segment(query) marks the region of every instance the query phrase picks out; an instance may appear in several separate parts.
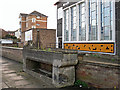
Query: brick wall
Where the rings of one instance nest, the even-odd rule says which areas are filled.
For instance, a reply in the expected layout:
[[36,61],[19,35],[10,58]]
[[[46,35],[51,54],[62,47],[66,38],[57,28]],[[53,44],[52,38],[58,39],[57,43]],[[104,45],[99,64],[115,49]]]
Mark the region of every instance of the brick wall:
[[[23,32],[32,28],[32,26],[35,26],[37,28],[43,28],[47,29],[47,17],[43,17],[41,16],[40,18],[36,18],[38,17],[34,15],[29,15],[26,17],[22,17],[22,21],[21,24],[22,30],[21,28],[22,32]],[[36,19],[35,22],[32,22],[32,18],[35,18]],[[26,22],[28,25],[29,26],[26,26]],[[38,24],[40,25],[37,25]]]
[[[45,48],[51,44],[55,44],[56,42],[56,30],[54,29],[43,29],[45,30],[40,30],[39,32],[39,36],[40,44],[42,48]],[[37,31],[35,30],[33,30],[33,42],[36,43],[37,41]]]
[[26,24],[25,20],[26,22],[26,17],[22,17],[21,28],[21,30],[22,32],[26,30]]
[[[96,58],[92,58],[91,60],[88,58],[84,59],[83,57],[83,60],[79,60],[79,62],[77,66],[76,67],[76,80],[80,80],[85,82],[92,86],[99,88],[110,88],[119,87],[120,89],[120,65],[117,64],[119,63],[113,63],[113,60],[111,63],[102,58],[98,58],[101,60],[99,61],[98,62]],[[115,61],[117,61],[116,59]]]
[[[23,60],[23,49],[22,48],[6,47],[5,46],[2,47],[2,56],[22,63],[23,61],[22,61]],[[0,48],[1,48],[1,47]],[[1,50],[1,49],[0,49]]]

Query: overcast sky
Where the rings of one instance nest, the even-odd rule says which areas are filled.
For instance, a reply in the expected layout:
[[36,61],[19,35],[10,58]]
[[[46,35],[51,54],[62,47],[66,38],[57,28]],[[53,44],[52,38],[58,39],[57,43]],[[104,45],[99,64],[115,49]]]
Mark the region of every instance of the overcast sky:
[[11,31],[18,30],[16,29],[20,28],[19,23],[19,14],[22,13],[26,13],[28,14],[35,10],[48,16],[48,24],[47,22],[48,26],[47,24],[48,29],[56,29],[57,25],[56,20],[56,6],[54,6],[54,3],[58,1],[59,0],[1,0],[0,3],[0,28],[5,29],[6,31],[10,30]]

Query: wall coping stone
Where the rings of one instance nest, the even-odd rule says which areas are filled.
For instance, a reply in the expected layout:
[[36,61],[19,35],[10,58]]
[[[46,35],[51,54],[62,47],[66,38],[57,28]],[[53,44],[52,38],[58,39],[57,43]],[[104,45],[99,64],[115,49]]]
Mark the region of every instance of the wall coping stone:
[[84,60],[79,62],[80,63],[85,63],[94,65],[101,66],[110,67],[119,68],[120,70],[120,64],[110,63],[97,61]]
[[23,50],[23,48],[11,47],[4,46],[0,46],[0,48],[5,48],[12,49],[16,49]]

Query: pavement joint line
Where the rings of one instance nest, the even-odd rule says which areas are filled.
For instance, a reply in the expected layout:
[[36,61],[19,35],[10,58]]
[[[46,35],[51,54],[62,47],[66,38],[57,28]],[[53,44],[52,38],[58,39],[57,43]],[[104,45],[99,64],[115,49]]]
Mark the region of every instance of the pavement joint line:
[[8,86],[6,82],[4,82],[7,86],[8,87],[10,88],[9,85]]
[[[2,82],[6,82],[5,83],[9,88],[13,87],[16,88],[14,87],[27,88],[32,87],[32,86],[37,88],[38,86],[39,88],[46,87],[51,87],[51,85],[47,84],[48,83],[43,81],[45,80],[40,79],[39,81],[38,79],[33,77],[27,73],[25,72],[19,72],[24,69],[22,69],[22,64],[17,63],[13,61],[8,60],[10,59],[4,59],[3,57],[3,60],[7,61],[9,63],[11,62],[13,64],[10,64],[3,65],[3,75],[4,81]],[[17,74],[12,76],[10,76],[12,75],[8,76],[7,75],[8,74]],[[9,72],[9,70],[13,70],[16,72]],[[17,83],[15,85],[15,82],[19,82]],[[13,79],[16,78],[18,79]],[[6,76],[5,75],[6,73]],[[20,76],[22,77],[19,77]]]

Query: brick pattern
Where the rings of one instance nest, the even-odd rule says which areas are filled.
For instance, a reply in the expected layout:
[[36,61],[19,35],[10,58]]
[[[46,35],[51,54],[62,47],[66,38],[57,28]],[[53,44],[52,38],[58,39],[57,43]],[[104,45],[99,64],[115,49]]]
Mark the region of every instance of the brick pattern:
[[[46,29],[44,30],[40,30],[39,33],[39,38],[40,44],[42,48],[45,48],[51,44],[55,44],[56,42],[56,30],[52,29]],[[37,41],[37,31],[35,28],[33,31],[33,42],[36,43]]]
[[120,74],[119,71],[119,67],[116,67],[109,64],[110,65],[105,65],[103,61],[103,64],[95,64],[96,62],[95,60],[94,63],[91,63],[79,61],[81,62],[77,65],[76,70],[76,80],[80,80],[85,82],[94,87],[101,88],[112,88],[117,87],[117,88],[119,87],[120,89],[119,83],[120,85],[120,76],[119,78]]
[[[29,15],[26,17],[22,17],[21,26],[21,31],[23,32],[32,28],[32,26],[35,26],[37,28],[43,28],[47,29],[47,17],[44,17],[40,16],[40,18],[36,18],[38,17],[35,15]],[[35,18],[35,22],[32,22],[32,18]],[[27,23],[27,24],[26,25],[26,23]]]

